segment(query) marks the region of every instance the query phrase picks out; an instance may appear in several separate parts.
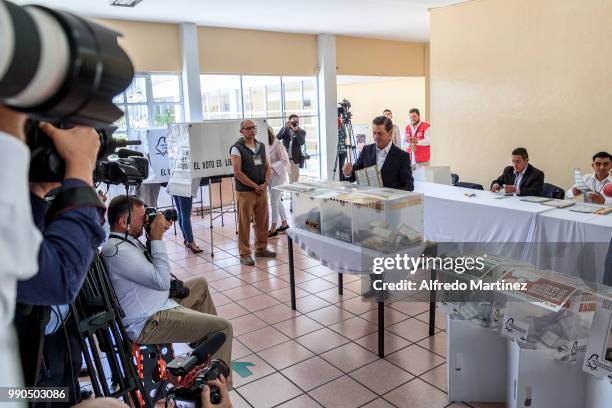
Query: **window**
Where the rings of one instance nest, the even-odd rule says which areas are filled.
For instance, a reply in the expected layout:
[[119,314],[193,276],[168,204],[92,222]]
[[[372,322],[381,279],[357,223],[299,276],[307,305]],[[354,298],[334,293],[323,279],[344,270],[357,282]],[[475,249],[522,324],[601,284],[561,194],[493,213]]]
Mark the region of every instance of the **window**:
[[299,114],[302,128],[307,131],[306,144],[306,151],[312,158],[306,162],[306,168],[302,170],[301,174],[308,177],[320,178],[319,125],[317,86],[317,77],[294,77],[259,75],[226,75],[204,74],[200,77],[204,120],[252,118],[265,118],[275,132],[279,131],[292,113]]
[[241,87],[240,76],[228,75],[201,75],[200,82],[202,98],[203,116],[203,120],[228,119],[233,119],[242,118],[242,110]]
[[165,127],[170,123],[183,121],[182,90],[179,74],[173,73],[146,73],[136,75],[128,88],[122,93],[116,96],[112,101],[126,114],[115,123],[118,128],[114,135],[117,138],[127,138],[127,134],[134,129],[161,128]]

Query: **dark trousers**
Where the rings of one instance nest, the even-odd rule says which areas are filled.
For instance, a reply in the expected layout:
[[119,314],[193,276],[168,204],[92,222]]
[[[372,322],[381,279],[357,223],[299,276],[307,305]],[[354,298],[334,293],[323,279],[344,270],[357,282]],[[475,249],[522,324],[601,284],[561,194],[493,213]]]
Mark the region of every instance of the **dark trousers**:
[[35,405],[38,407],[69,407],[81,401],[80,390],[80,386],[78,380],[78,375],[82,365],[82,349],[76,331],[72,322],[69,322],[65,331],[61,326],[57,332],[45,337],[45,343],[43,351],[43,364],[40,382],[40,387],[68,387],[68,392],[69,402],[61,403],[42,403]]

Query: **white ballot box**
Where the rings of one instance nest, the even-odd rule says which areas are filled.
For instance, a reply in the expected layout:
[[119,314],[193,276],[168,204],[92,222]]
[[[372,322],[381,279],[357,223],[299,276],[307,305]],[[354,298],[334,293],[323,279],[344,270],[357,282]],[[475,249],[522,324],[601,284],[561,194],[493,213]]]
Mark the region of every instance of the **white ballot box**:
[[506,408],[524,408],[528,407],[539,408],[576,408],[585,406],[585,394],[587,379],[587,374],[582,371],[582,366],[585,356],[584,352],[577,353],[575,363],[565,362],[552,358],[546,351],[528,349],[514,340],[508,339],[508,364]]
[[592,376],[587,376],[585,403],[585,408],[605,408],[612,407],[612,379],[604,378],[599,378]]
[[417,169],[413,173],[414,181],[419,181],[428,182],[447,185],[451,185],[451,174],[449,166],[417,166]]
[[448,334],[447,353],[448,358],[447,371],[448,396],[450,401],[500,402],[504,402],[506,397],[507,371],[507,350],[506,339],[500,336],[499,330],[492,329],[475,325],[469,321],[447,317]]

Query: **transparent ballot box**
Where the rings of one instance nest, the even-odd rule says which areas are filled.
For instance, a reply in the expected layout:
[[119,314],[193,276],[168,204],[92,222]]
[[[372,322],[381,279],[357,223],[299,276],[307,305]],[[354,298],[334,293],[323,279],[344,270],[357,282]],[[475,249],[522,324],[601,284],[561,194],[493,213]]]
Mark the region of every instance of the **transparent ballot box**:
[[384,253],[394,253],[411,246],[422,241],[424,227],[423,198],[422,194],[384,188],[361,188],[354,191],[339,193],[334,196],[322,200],[321,209],[321,231],[323,235],[352,243],[361,247]]
[[590,335],[597,299],[592,286],[577,278],[546,270],[530,270],[514,269],[501,278],[506,282],[522,282],[525,286],[525,290],[499,291],[497,303],[504,305],[503,321],[501,325],[501,335],[514,339],[524,348],[541,350],[554,359],[575,363],[577,352],[585,352]]
[[286,184],[273,188],[288,192],[291,194],[293,216],[295,227],[317,233],[321,233],[321,203],[323,197],[334,196],[338,194],[353,190],[355,188],[351,184],[335,182],[330,183],[317,181]]

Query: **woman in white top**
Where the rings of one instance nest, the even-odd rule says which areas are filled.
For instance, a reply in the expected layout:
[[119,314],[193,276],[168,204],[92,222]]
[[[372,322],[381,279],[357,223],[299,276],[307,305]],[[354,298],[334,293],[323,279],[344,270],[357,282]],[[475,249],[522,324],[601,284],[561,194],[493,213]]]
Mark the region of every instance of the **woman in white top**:
[[[271,213],[271,227],[268,236],[270,237],[277,236],[279,231],[282,232],[289,228],[284,206],[281,202],[281,191],[274,189],[274,187],[285,183],[287,172],[290,167],[290,163],[287,152],[283,145],[277,140],[271,128],[268,128],[268,154],[272,175],[269,186]],[[279,228],[275,227],[280,216],[281,225]]]

